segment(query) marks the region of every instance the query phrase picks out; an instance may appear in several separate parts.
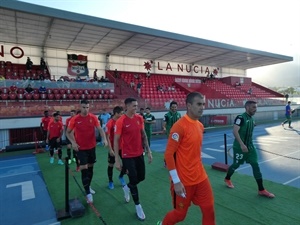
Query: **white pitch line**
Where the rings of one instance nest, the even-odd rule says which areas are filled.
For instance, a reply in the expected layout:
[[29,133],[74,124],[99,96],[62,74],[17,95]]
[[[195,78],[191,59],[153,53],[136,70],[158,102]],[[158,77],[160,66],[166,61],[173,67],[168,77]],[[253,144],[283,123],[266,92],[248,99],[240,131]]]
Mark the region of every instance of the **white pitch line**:
[[[271,159],[265,160],[257,163],[262,164],[270,161],[277,160],[279,158],[283,158],[284,156],[288,156],[293,154],[296,153],[300,152],[299,150],[294,152],[293,152],[280,156],[275,157]],[[236,169],[236,171],[242,170],[248,168],[252,166],[248,165],[242,168]]]
[[268,146],[272,144],[270,143],[266,143],[256,142],[252,142],[255,143],[257,145],[265,145]]
[[218,152],[224,152],[224,150],[217,149],[211,148],[205,148],[205,150],[208,150]]
[[297,177],[288,181],[282,184],[286,185],[300,178],[300,176]]
[[[274,144],[276,143],[277,144],[281,143],[281,141],[276,140],[278,141],[267,140],[263,139],[265,140],[254,140],[257,142],[264,142]],[[253,142],[254,142],[254,141],[253,140]]]

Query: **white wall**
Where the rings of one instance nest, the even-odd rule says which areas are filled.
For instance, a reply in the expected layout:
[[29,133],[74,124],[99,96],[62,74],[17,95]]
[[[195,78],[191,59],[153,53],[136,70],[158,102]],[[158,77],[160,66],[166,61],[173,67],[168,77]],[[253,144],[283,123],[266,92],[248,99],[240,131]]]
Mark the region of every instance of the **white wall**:
[[[77,52],[59,49],[45,48],[44,50],[39,47],[13,44],[1,43],[0,41],[0,46],[3,46],[4,50],[4,57],[0,56],[0,60],[11,61],[12,63],[25,64],[27,57],[30,57],[34,65],[40,65],[40,58],[43,57],[48,64],[50,68],[51,75],[57,78],[68,75],[67,72],[68,63],[67,58],[67,54],[77,54],[86,55],[88,59],[89,76],[92,77],[94,69],[98,69],[98,76],[102,76],[105,75],[106,63],[107,57],[103,54],[99,54],[83,52]],[[193,65],[192,68],[197,66],[198,73],[195,73],[193,68],[191,72],[186,72],[186,65],[189,69],[190,65],[179,62],[170,62],[157,60],[152,64],[151,73],[193,76],[202,77],[206,76],[205,71],[208,66],[211,73],[216,67],[201,65]],[[108,68],[112,70],[136,72],[146,73],[147,71],[144,66],[144,62],[150,62],[150,59],[126,57],[110,55],[108,59]],[[219,72],[217,77],[236,76],[246,76],[246,71],[237,69],[227,68],[220,68]],[[17,46],[24,50],[24,56],[19,59],[14,58],[10,53],[10,49]],[[14,55],[20,55],[20,50],[14,50]],[[178,65],[183,65],[183,71],[178,70]],[[171,68],[173,70],[167,69],[168,64]],[[202,68],[202,74],[201,71],[201,66]]]

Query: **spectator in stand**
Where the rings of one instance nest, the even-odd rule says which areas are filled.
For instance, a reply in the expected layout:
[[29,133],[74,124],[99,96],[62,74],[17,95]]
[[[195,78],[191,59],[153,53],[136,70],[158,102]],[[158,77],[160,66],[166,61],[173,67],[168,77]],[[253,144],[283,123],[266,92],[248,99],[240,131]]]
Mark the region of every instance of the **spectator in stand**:
[[133,88],[135,87],[135,84],[133,80],[130,82],[130,87]]
[[149,70],[146,74],[146,78],[148,78],[149,79],[151,75],[150,71]]
[[105,82],[105,80],[104,76],[100,76],[102,77],[100,78],[99,82]]
[[118,69],[115,69],[114,74],[114,78],[117,78],[115,79],[119,78],[119,74],[117,70]]
[[15,83],[14,83],[10,86],[9,91],[9,93],[15,93],[16,95],[17,91],[17,87]]
[[33,63],[30,58],[31,57],[27,57],[26,66],[27,71],[31,71]]
[[252,88],[250,87],[247,93],[250,95],[252,95]]
[[34,89],[32,88],[31,84],[27,84],[29,85],[25,88],[25,93],[32,94],[34,93]]
[[96,68],[93,75],[93,79],[98,82],[99,78],[97,75],[97,70]]
[[46,64],[43,58],[41,56],[40,63],[40,68],[43,72],[45,70],[46,66]]
[[162,87],[159,85],[157,87],[157,91],[164,92]]
[[5,81],[5,79],[4,75],[0,75],[0,81]]
[[82,82],[80,75],[78,74],[76,78],[76,82]]
[[237,81],[235,84],[235,87],[240,86],[241,86],[240,82]]
[[142,83],[140,80],[137,85],[137,90],[139,98],[140,97],[142,85]]
[[51,80],[49,78],[45,78],[44,83],[51,83]]
[[141,77],[137,74],[135,74],[134,77],[135,79],[139,80],[140,78]]
[[46,87],[45,86],[41,86],[38,91],[40,94],[46,93],[47,91]]

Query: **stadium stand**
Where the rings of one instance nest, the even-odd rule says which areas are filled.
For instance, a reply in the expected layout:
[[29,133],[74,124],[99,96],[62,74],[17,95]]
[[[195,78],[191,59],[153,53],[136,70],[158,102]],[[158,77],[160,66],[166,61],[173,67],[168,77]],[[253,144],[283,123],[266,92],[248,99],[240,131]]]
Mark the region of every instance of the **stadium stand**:
[[[90,81],[76,82],[74,78],[63,76],[57,81],[53,80],[45,83],[44,79],[50,79],[51,75],[48,68],[42,71],[38,66],[33,66],[31,71],[26,70],[26,64],[14,64],[8,61],[0,61],[0,73],[4,75],[6,79],[0,83],[0,97],[1,105],[5,105],[6,109],[1,108],[0,112],[0,116],[3,117],[34,115],[39,115],[42,110],[60,109],[62,114],[66,114],[82,99],[90,99],[92,112],[98,113],[101,108],[111,109],[118,104],[123,104],[123,100],[129,96],[137,98],[141,107],[145,107],[149,106],[154,110],[162,110],[166,109],[171,101],[177,101],[179,109],[185,109],[185,98],[186,94],[192,91],[199,91],[205,95],[207,99],[232,99],[241,104],[244,99],[277,98],[284,97],[280,94],[248,80],[240,86],[234,85],[235,79],[225,78],[211,79],[203,77],[182,76],[174,75],[152,74],[148,78],[146,73],[140,73],[124,71],[119,71],[120,76],[116,77],[113,71],[106,71],[105,75],[110,82],[101,83]],[[33,87],[35,93],[25,93],[25,87],[30,83]],[[46,87],[46,93],[39,93],[39,87],[42,85]],[[16,93],[11,93],[10,88],[13,84],[17,86]],[[142,84],[139,95],[137,89],[138,83]],[[246,92],[251,88],[252,90],[251,95]],[[283,102],[278,100],[278,104]]]

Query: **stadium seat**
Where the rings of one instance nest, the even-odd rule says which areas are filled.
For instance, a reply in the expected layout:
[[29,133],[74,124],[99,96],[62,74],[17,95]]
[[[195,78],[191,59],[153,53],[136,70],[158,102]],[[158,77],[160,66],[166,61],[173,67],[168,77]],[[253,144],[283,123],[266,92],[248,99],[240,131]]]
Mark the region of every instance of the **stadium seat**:
[[8,94],[9,93],[9,89],[7,88],[2,88],[1,93],[6,94]]
[[40,97],[42,100],[46,100],[47,98],[47,94],[46,93],[42,93],[41,95],[40,93]]
[[18,93],[17,95],[17,99],[22,100],[23,100],[24,96],[22,93]]
[[4,93],[3,93],[0,95],[2,100],[7,100],[8,98],[8,94]]
[[16,100],[17,96],[18,95],[14,93],[10,93],[9,95],[9,99],[12,100]]
[[74,95],[76,100],[79,100],[80,99],[80,95],[78,94],[76,94]]
[[69,95],[68,93],[68,99],[71,99],[69,100],[74,99],[74,95],[70,93]]
[[39,100],[40,96],[41,95],[36,93],[34,94],[33,95],[33,99],[35,100]]
[[54,98],[54,94],[50,93],[49,95],[48,93],[48,98],[49,100],[53,100]]
[[32,98],[32,94],[27,93],[25,94],[24,95],[25,99],[27,100],[31,100]]
[[59,94],[59,90],[55,89],[54,88],[53,93],[56,94],[54,95]]
[[23,94],[24,92],[24,88],[18,88],[17,91],[18,94]]
[[89,93],[92,95],[95,93],[94,90],[90,90]]
[[56,100],[60,100],[62,96],[60,95],[62,94],[57,94],[59,93],[55,94],[54,96]]
[[97,99],[98,97],[98,95],[97,94],[93,94],[92,97],[93,99]]
[[65,89],[61,89],[60,88],[59,93],[63,95],[64,93],[65,95],[66,91]]
[[75,89],[73,89],[72,92],[73,95],[76,95],[77,94],[77,90]]
[[65,94],[62,94],[62,99],[67,99],[67,94],[63,93]]
[[87,94],[86,97],[88,99],[92,99],[92,95],[91,94]]
[[80,89],[76,92],[80,95],[84,94],[83,93],[83,90]]

